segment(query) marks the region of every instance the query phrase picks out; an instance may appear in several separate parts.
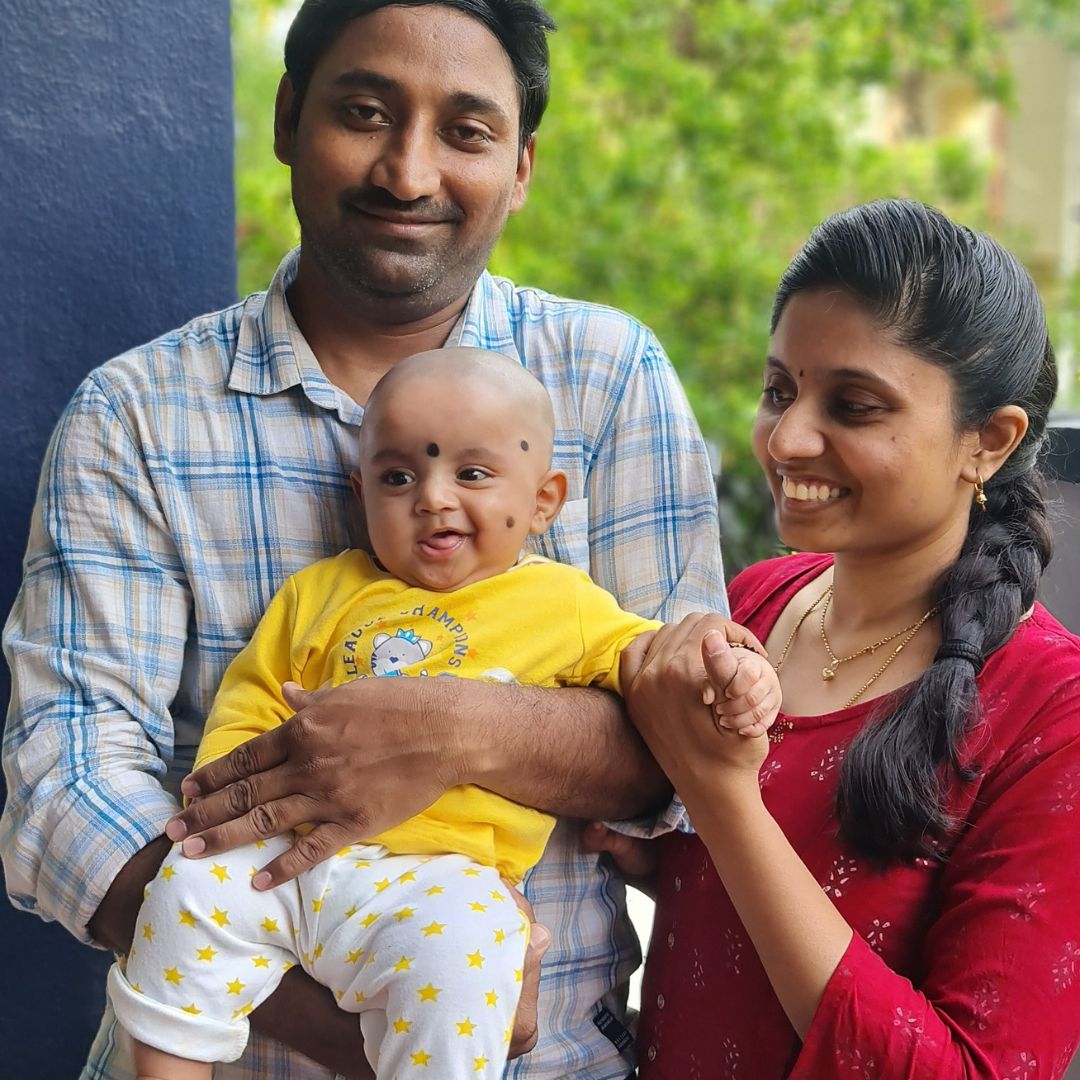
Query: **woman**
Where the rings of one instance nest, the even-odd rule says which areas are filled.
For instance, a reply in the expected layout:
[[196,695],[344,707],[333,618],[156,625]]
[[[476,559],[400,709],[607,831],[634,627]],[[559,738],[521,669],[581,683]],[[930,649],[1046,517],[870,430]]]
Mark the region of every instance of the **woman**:
[[1024,1077],[1060,1077],[1080,1034],[1080,643],[1034,600],[1051,549],[1035,462],[1056,388],[1055,363],[1036,289],[1023,268],[994,242],[917,203],[887,200],[856,208],[822,224],[782,276],[753,443],[773,492],[779,536],[798,554],[754,566],[731,583],[732,615],[764,641],[782,684],[784,708],[767,738],[745,739],[716,728],[701,703],[703,671],[680,667],[675,653],[688,634],[699,634],[715,684],[730,661],[708,618],[669,627],[628,660],[629,705],[638,727],[685,803],[698,835],[668,838],[660,846],[658,908],[643,992],[641,1078]]

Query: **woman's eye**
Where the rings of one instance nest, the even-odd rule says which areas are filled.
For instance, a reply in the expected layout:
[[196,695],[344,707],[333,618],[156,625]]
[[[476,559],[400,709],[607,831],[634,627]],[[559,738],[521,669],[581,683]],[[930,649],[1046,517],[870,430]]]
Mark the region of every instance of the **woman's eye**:
[[876,404],[848,399],[840,399],[834,407],[836,412],[840,417],[850,419],[859,419],[870,416],[880,411],[881,406]]
[[765,401],[774,407],[784,407],[792,400],[791,395],[786,392],[782,387],[775,385],[768,385],[763,388],[762,394]]

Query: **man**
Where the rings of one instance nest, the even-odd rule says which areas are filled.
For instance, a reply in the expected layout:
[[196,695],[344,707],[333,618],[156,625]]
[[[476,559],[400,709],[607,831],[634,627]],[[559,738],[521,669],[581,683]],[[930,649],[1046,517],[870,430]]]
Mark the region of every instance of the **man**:
[[[185,774],[220,676],[284,578],[314,560],[363,541],[362,524],[350,515],[347,487],[367,393],[387,367],[412,353],[450,343],[497,350],[530,367],[552,395],[558,425],[555,462],[569,477],[570,501],[538,550],[587,569],[628,608],[666,619],[723,603],[715,512],[705,451],[674,374],[653,335],[622,313],[518,288],[483,271],[506,217],[525,202],[547,89],[547,15],[535,0],[306,0],[290,30],[275,122],[276,154],[291,167],[302,247],[285,259],[267,293],[198,320],[91,373],[71,403],[50,446],[30,540],[26,576],[5,635],[14,688],[6,739],[9,797],[0,832],[8,890],[18,904],[60,921],[81,938],[125,952],[131,945],[142,890],[170,846],[165,829],[197,858],[308,820],[316,828],[253,880],[256,887],[274,886],[343,844],[402,821],[463,780],[565,817],[629,817],[663,805],[669,789],[612,699],[596,691],[550,691],[447,680],[366,680],[299,702],[295,720],[200,773],[184,791],[203,796],[176,821],[175,782]],[[595,857],[581,854],[576,825],[564,820],[525,889],[553,940],[542,971],[538,1048],[510,1067],[511,1076],[622,1079],[634,1064],[622,1020],[626,979],[639,959],[618,883]],[[219,1077],[326,1078],[325,1066],[362,1077],[357,1025],[298,972],[252,1017],[253,1027],[318,1059],[319,1067],[264,1036]],[[128,1078],[125,1044],[107,1015],[84,1076]]]

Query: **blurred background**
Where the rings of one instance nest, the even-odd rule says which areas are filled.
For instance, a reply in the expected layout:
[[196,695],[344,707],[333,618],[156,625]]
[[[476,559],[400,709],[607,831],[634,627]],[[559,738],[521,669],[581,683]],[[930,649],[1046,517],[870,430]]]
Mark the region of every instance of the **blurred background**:
[[[1076,360],[1080,302],[1080,2],[1076,0],[608,0],[548,0],[559,30],[552,38],[552,97],[540,130],[532,193],[494,253],[491,269],[523,283],[624,308],[654,328],[682,377],[714,454],[720,485],[724,554],[728,575],[775,550],[769,501],[749,452],[748,428],[757,402],[772,294],[781,271],[812,227],[828,213],[872,197],[907,195],[932,203],[971,226],[991,232],[1022,258],[1041,286],[1062,368],[1061,412],[1080,408]],[[233,0],[239,294],[266,287],[283,251],[299,240],[285,170],[272,155],[272,105],[285,33],[300,0]]]

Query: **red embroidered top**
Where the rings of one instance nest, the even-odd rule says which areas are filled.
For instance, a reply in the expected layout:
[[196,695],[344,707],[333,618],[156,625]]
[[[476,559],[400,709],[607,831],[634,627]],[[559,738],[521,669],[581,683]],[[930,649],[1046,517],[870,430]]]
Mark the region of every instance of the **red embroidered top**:
[[[801,1046],[699,839],[681,834],[664,839],[657,911],[643,987],[639,1040],[642,1080],[768,1080],[790,1076],[799,1080],[1001,1078],[1032,1080],[1062,1076],[1080,1038],[1080,642],[1039,605],[1006,645],[990,657],[978,680],[985,720],[967,743],[982,772],[972,783],[951,785],[950,805],[963,823],[942,866],[926,860],[883,868],[846,850],[837,839],[833,807],[838,770],[848,743],[875,706],[871,701],[822,716],[785,716],[792,728],[771,749],[759,775],[764,801],[799,855],[855,931]],[[830,565],[829,556],[795,555],[758,564],[731,584],[732,615],[763,639],[792,595]]]

